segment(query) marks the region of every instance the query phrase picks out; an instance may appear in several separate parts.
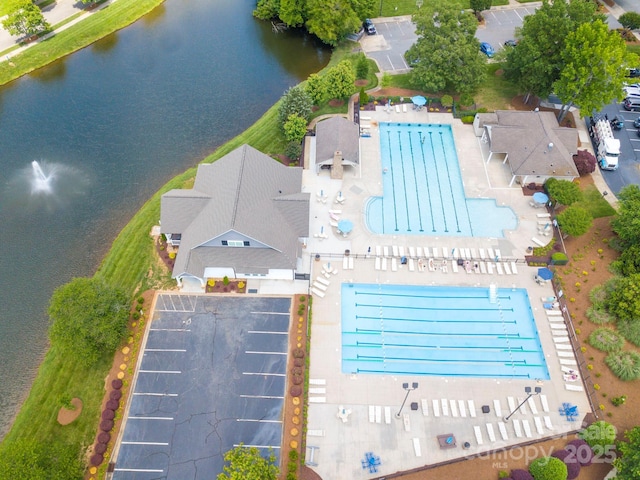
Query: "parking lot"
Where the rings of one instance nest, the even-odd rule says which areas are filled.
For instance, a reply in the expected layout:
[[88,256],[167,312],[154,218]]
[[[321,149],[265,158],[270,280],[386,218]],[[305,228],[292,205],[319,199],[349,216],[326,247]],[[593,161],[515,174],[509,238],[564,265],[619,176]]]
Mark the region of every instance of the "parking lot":
[[282,411],[284,398],[291,298],[220,297],[170,294],[159,294],[142,353],[125,417],[124,430],[114,456],[114,479],[212,479],[222,471],[224,453],[240,443],[266,451],[271,448],[279,460],[282,434]]
[[485,21],[484,26],[479,27],[476,33],[476,36],[480,42],[486,42],[492,45],[496,52],[504,47],[504,42],[515,38],[515,29],[522,26],[523,20],[525,16],[533,14],[537,7],[530,6],[525,7],[498,9],[493,9],[483,13]]

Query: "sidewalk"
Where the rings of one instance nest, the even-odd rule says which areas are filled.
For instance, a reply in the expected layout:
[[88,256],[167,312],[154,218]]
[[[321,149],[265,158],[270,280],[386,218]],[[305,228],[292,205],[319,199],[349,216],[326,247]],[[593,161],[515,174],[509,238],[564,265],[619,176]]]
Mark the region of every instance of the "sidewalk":
[[[3,53],[0,61],[8,60],[33,45],[52,36],[57,32],[59,32],[87,18],[87,16],[104,8],[116,0],[110,0],[89,11],[84,10],[84,5],[78,0],[57,0],[56,2],[42,9],[43,14],[48,23],[53,26],[71,17],[80,13],[78,17],[54,31],[27,45],[25,45],[8,53]],[[6,30],[0,27],[0,52],[4,52],[18,44],[19,37],[11,36]],[[3,16],[0,20],[4,20]]]

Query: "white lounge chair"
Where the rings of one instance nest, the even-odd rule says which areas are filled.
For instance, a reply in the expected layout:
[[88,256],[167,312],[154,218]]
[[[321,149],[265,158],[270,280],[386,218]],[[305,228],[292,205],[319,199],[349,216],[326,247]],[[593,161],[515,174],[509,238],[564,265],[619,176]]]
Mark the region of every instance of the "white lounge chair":
[[386,406],[384,411],[385,413],[385,422],[386,424],[390,424],[391,422],[391,408],[388,406]]
[[493,402],[494,404],[494,408],[496,415],[496,416],[501,418],[503,416],[502,413],[500,401],[496,399],[495,398]]
[[533,437],[530,426],[528,420],[522,420],[523,427],[525,434],[525,435],[527,438],[531,438]]
[[508,263],[504,263],[503,266],[504,270],[507,275],[511,275],[511,271]]
[[539,395],[543,411],[548,413],[549,412],[549,408],[547,396],[543,394],[541,394]]
[[513,261],[512,260],[511,265],[512,274],[518,274],[517,266],[515,261]]
[[387,257],[383,257],[381,263],[381,269],[382,271],[386,271],[387,269]]
[[439,417],[440,416],[439,401],[435,399],[432,400],[433,412],[435,417]]
[[514,412],[516,408],[516,404],[514,398],[512,397],[508,397],[507,400],[508,400],[509,410],[510,413]]
[[478,445],[482,445],[483,443],[482,433],[480,428],[479,426],[475,426],[473,427],[476,440]]
[[399,249],[397,245],[393,245],[392,248],[393,257],[398,257],[399,255]]
[[527,402],[531,411],[534,415],[537,415],[538,414],[537,407],[535,403],[534,397],[529,397],[528,401]]
[[353,270],[354,268],[354,259],[353,257],[349,257],[348,266],[350,270]]
[[313,294],[321,298],[322,298],[326,295],[321,291],[317,289],[313,288],[311,290]]
[[376,257],[380,257],[382,254],[382,249],[380,245],[376,245],[375,248],[375,253]]
[[415,271],[415,266],[414,259],[409,257],[408,262],[409,271]]
[[328,280],[321,276],[317,276],[316,278],[316,282],[318,282],[326,286],[329,286],[330,284],[330,282]]
[[416,255],[416,251],[415,247],[411,246],[408,247],[409,251],[409,257],[412,258],[417,258]]
[[371,405],[369,407],[369,422],[371,423],[375,423],[375,406]]
[[486,259],[485,249],[483,248],[479,248],[479,253],[481,261]]
[[540,417],[535,416],[537,417],[534,417],[534,425],[535,423],[536,430],[539,435],[543,435],[544,433],[544,429]]
[[421,453],[420,440],[419,438],[413,438],[412,441],[414,449],[414,454],[415,452],[416,457],[421,457]]
[[396,271],[398,270],[397,261],[396,257],[394,255],[391,260],[391,270],[395,272]]
[[374,265],[375,270],[380,270],[380,264],[381,262],[380,257],[376,257],[375,260],[375,267]]
[[579,385],[565,384],[565,389],[569,391],[580,391],[578,392],[584,391],[584,389],[583,387]]
[[309,379],[309,385],[326,385],[326,379]]
[[468,403],[469,412],[471,417],[474,418],[476,417],[476,411],[475,407],[474,402],[473,400],[468,400],[467,405]]
[[482,274],[486,274],[487,272],[486,268],[485,263],[484,261],[480,261],[479,264],[480,270]]
[[489,439],[491,442],[495,442],[496,440],[495,434],[493,429],[493,425],[491,423],[487,423],[486,426],[487,431]]
[[384,257],[389,257],[389,248],[388,246],[385,246],[383,247]]
[[382,419],[382,407],[380,406],[376,406],[375,409],[376,423],[381,423]]
[[448,403],[446,399],[441,399],[441,403],[442,411],[443,416],[449,416],[449,414]]
[[452,417],[458,417],[458,412],[457,405],[455,400],[450,400],[450,408]]
[[520,438],[523,436],[521,428],[520,420],[516,419],[513,419],[513,424],[516,437]]
[[503,422],[498,422],[498,426],[501,436],[503,440],[508,440],[508,435],[505,423]]
[[496,269],[499,275],[503,275],[503,272],[501,263],[495,263]]
[[428,416],[428,403],[427,399],[422,399],[421,402],[423,416]]
[[547,428],[550,430],[554,430],[554,428],[552,424],[550,416],[545,416],[543,417],[546,428]]
[[462,400],[458,400],[458,407],[460,414],[461,417],[466,418],[467,414],[466,413],[465,402]]
[[327,286],[320,283],[316,281],[313,285],[313,288],[315,288],[323,292],[326,292],[327,288]]

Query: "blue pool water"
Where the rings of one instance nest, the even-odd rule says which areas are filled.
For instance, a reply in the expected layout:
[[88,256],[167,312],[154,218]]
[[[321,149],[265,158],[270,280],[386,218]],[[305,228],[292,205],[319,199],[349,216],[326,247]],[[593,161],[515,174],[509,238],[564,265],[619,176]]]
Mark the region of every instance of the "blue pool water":
[[494,199],[467,199],[465,194],[452,131],[450,125],[384,123],[379,124],[381,156],[383,172],[383,197],[371,197],[367,205],[367,223],[370,230],[378,234],[403,234],[493,237],[504,237],[504,230],[516,229],[517,217],[509,207],[498,207]]
[[525,289],[497,289],[497,301],[491,302],[489,288],[363,284],[343,283],[342,291],[342,373],[358,373],[530,379],[549,379],[549,374],[528,297]]

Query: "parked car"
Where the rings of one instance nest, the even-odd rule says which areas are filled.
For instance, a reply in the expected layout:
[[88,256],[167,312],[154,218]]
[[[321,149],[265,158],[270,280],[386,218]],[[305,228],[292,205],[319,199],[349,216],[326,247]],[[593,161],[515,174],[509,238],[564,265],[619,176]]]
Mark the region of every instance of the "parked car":
[[626,96],[637,95],[635,96],[640,96],[640,85],[636,84],[631,84],[623,87],[623,91],[625,92]]
[[640,68],[631,68],[627,70],[627,77],[634,78],[640,77]]
[[634,120],[634,127],[636,128],[640,128],[640,117],[639,117]]
[[363,26],[365,30],[368,35],[373,35],[377,34],[377,31],[373,23],[370,19],[366,18],[368,19],[364,19]]
[[640,97],[629,97],[624,100],[623,105],[624,109],[628,111],[640,111]]
[[504,46],[513,47],[514,47],[518,44],[517,43],[515,40],[511,39],[504,42]]
[[495,52],[493,48],[489,43],[485,42],[481,42],[480,47],[480,51],[486,55],[490,58],[493,57]]

